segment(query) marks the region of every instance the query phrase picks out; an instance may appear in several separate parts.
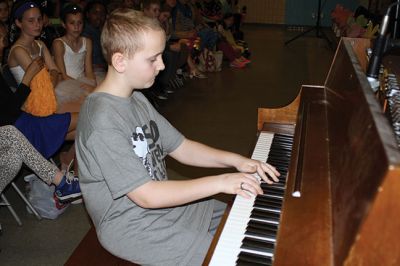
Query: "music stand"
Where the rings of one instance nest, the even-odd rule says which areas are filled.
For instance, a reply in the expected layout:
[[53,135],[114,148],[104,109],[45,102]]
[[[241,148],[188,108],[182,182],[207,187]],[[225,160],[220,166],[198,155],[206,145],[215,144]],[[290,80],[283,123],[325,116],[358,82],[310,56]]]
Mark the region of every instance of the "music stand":
[[285,46],[286,45],[305,35],[310,32],[314,30],[316,31],[316,37],[319,38],[323,38],[327,41],[329,46],[332,48],[332,43],[328,38],[325,33],[321,30],[321,24],[320,26],[321,18],[321,0],[318,0],[318,8],[316,25],[308,30],[301,33],[296,36],[285,42]]

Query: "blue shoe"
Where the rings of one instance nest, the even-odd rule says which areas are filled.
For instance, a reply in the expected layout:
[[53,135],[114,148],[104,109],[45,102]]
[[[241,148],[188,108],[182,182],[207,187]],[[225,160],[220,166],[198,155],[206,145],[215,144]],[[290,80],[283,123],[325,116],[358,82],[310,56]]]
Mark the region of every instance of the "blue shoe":
[[[73,201],[81,197],[82,196],[79,184],[79,180],[77,176],[75,176],[73,171],[69,171],[69,167],[68,167],[59,185],[57,187],[56,185],[55,194],[61,203]],[[72,161],[70,164],[71,165]]]
[[76,176],[75,177],[73,172],[68,172],[63,176],[62,180],[58,186],[56,186],[55,193],[55,194],[60,201],[61,202],[73,201],[82,196],[79,184],[79,180]]

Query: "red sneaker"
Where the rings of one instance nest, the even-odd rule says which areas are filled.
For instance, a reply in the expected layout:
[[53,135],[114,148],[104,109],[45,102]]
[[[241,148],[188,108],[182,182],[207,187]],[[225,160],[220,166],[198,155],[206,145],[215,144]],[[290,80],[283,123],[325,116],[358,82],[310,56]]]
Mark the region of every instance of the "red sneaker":
[[246,65],[245,63],[236,61],[234,61],[230,63],[230,67],[234,68],[238,68],[240,69],[245,67]]

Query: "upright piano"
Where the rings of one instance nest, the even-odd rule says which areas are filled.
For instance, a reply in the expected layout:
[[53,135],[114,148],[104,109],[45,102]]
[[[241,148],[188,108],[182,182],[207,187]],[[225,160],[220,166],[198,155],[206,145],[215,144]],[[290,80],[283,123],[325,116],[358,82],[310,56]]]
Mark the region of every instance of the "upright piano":
[[340,42],[324,86],[302,86],[296,99],[286,107],[275,109],[260,108],[258,118],[258,138],[252,158],[266,161],[277,166],[282,173],[278,184],[271,186],[262,183],[264,194],[247,200],[237,196],[221,224],[208,253],[204,265],[222,266],[239,265],[400,265],[400,154],[392,129],[368,83],[365,72],[367,62],[365,50],[369,43],[364,40],[343,38]]

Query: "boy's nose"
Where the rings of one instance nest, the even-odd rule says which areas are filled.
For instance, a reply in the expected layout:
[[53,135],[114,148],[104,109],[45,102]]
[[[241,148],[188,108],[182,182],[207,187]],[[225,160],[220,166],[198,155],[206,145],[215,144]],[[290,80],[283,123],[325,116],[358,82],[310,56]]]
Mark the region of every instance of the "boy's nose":
[[158,67],[159,71],[161,71],[165,69],[165,65],[162,59],[161,59]]

